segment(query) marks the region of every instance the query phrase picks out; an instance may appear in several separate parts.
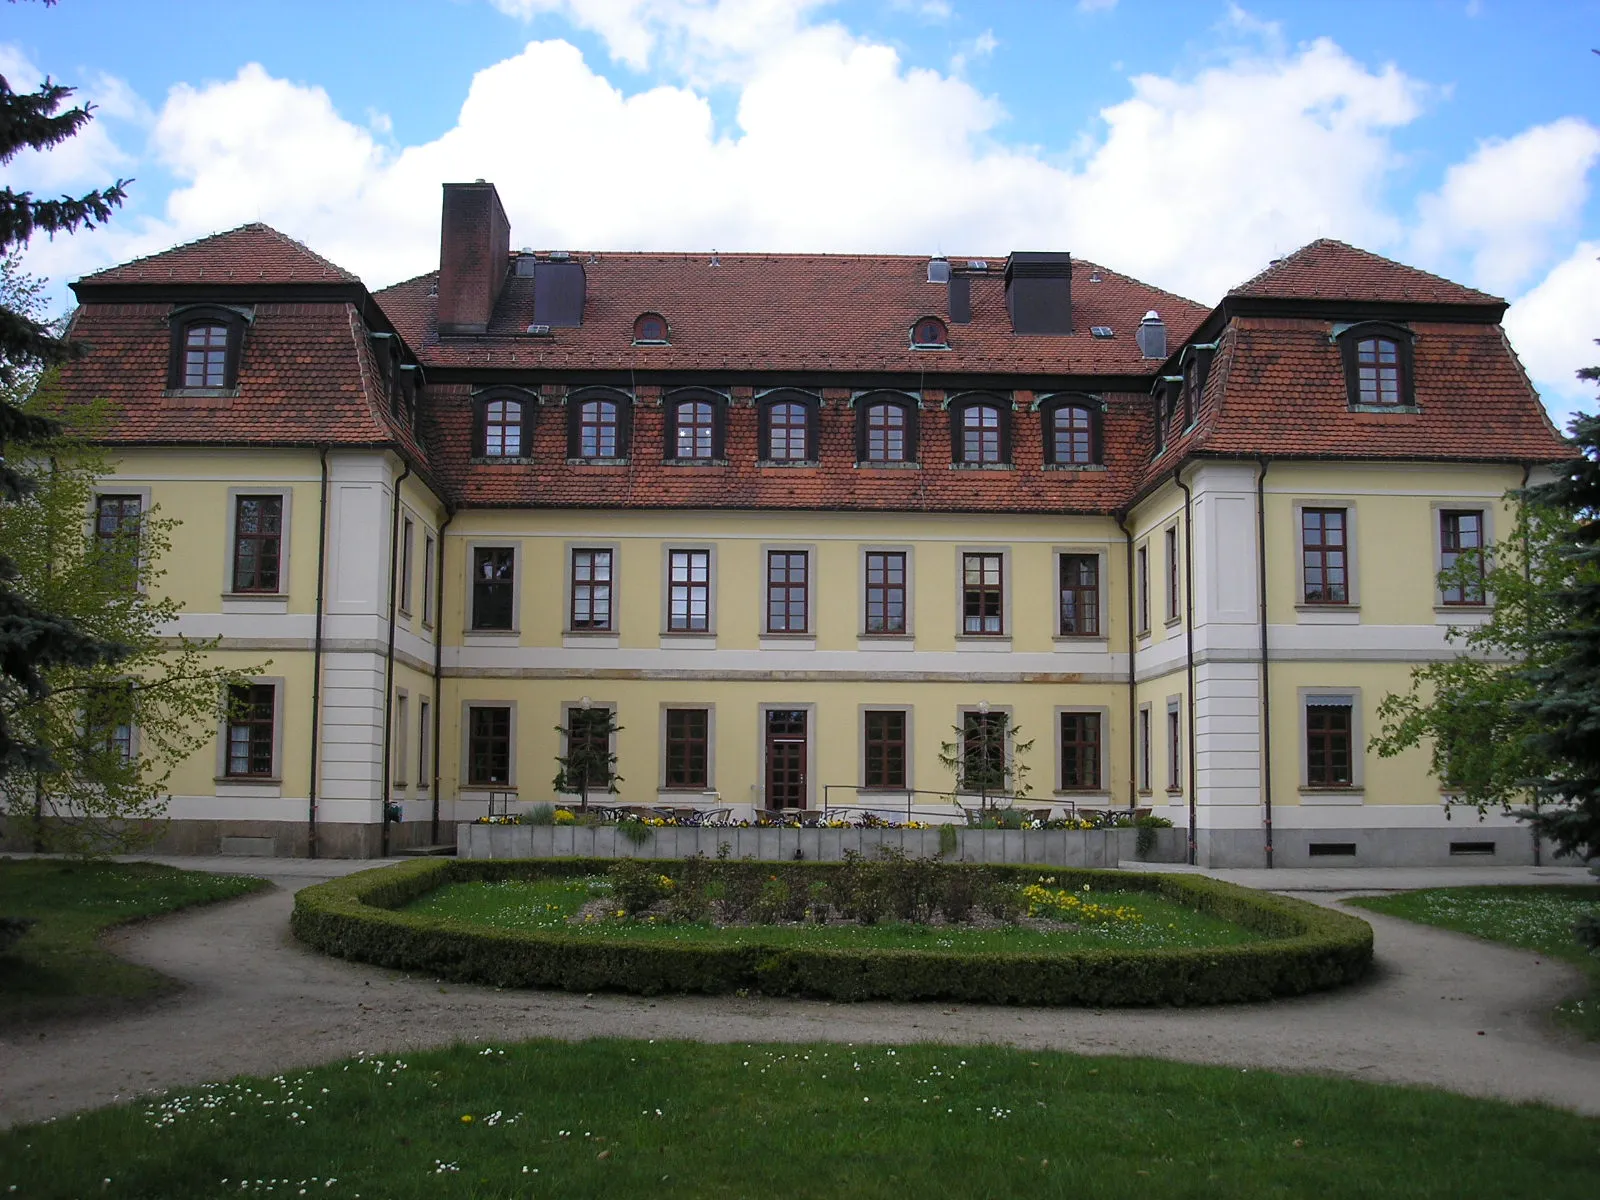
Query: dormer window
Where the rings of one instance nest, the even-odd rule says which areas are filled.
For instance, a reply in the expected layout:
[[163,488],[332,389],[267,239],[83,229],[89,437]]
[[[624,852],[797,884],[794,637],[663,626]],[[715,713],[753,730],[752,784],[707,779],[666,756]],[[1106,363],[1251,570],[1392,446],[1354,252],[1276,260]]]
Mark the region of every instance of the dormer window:
[[522,458],[528,451],[529,438],[525,429],[525,422],[531,423],[533,411],[531,398],[521,392],[507,389],[487,392],[476,398],[480,415],[479,424],[478,453],[485,458]]
[[1003,401],[993,396],[982,396],[958,401],[951,408],[953,459],[959,463],[973,465],[996,465],[1008,462],[1010,446],[1008,411]]
[[1076,396],[1052,400],[1043,407],[1045,460],[1052,466],[1085,466],[1100,464],[1102,456],[1101,414],[1097,403],[1088,397]]
[[670,461],[690,463],[714,461],[722,456],[723,440],[723,414],[726,402],[718,393],[697,390],[674,392],[667,397],[666,458]]
[[791,463],[816,461],[816,428],[818,404],[815,396],[797,391],[779,391],[763,396],[760,401],[760,439],[762,461],[773,463]]
[[1337,332],[1345,370],[1348,401],[1353,409],[1382,411],[1414,407],[1412,339],[1409,330],[1385,323],[1363,322]]
[[935,317],[923,317],[914,324],[911,331],[911,344],[913,349],[949,349],[948,332],[943,321]]
[[861,464],[871,466],[904,464],[915,462],[917,432],[915,403],[909,396],[893,393],[874,393],[861,398],[857,407],[857,458]]
[[644,313],[635,320],[633,339],[635,345],[669,345],[668,325],[664,317],[657,313]]
[[627,394],[607,389],[585,389],[568,395],[568,458],[573,460],[610,461],[626,458],[628,452],[630,408]]
[[168,388],[174,390],[197,391],[222,391],[236,386],[240,352],[248,316],[246,312],[222,306],[204,305],[175,309],[170,318],[172,332],[169,359]]

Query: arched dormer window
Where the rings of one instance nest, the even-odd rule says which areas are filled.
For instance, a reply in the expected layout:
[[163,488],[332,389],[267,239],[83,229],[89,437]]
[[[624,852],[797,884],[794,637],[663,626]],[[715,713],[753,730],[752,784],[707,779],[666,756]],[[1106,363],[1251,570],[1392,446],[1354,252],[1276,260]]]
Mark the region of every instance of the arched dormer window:
[[669,393],[663,398],[666,411],[665,456],[668,462],[705,463],[721,459],[724,451],[726,397],[715,392],[702,389],[681,389]]
[[483,458],[518,458],[527,456],[531,449],[533,424],[536,412],[535,401],[529,393],[517,388],[492,388],[474,395],[476,419],[476,453]]
[[952,458],[954,462],[969,465],[996,465],[1009,462],[1011,447],[1009,402],[990,394],[975,394],[955,399],[949,406],[952,436]]
[[628,456],[631,434],[631,402],[626,394],[612,389],[590,388],[570,393],[567,400],[568,418],[568,459],[585,461],[612,461],[624,459]]
[[860,464],[871,466],[911,463],[916,461],[918,437],[916,402],[907,394],[890,392],[873,392],[860,397],[856,403],[857,419],[857,457]]
[[660,313],[646,312],[637,317],[634,323],[633,340],[635,345],[669,345],[669,328],[666,320]]
[[1379,322],[1362,322],[1345,328],[1336,335],[1340,345],[1346,379],[1348,402],[1352,408],[1384,410],[1415,406],[1411,331],[1402,326]]
[[949,349],[948,331],[944,322],[937,317],[925,316],[915,322],[910,333],[912,349]]
[[216,305],[191,305],[174,309],[170,315],[171,339],[169,358],[168,389],[198,391],[219,391],[236,387],[239,362],[245,330],[251,319],[249,311]]
[[1046,463],[1059,466],[1076,466],[1099,465],[1103,460],[1102,414],[1099,402],[1088,396],[1070,395],[1049,399],[1041,408]]
[[815,462],[818,457],[819,434],[818,430],[819,404],[816,396],[800,391],[783,390],[766,394],[759,401],[758,417],[761,461],[776,463]]

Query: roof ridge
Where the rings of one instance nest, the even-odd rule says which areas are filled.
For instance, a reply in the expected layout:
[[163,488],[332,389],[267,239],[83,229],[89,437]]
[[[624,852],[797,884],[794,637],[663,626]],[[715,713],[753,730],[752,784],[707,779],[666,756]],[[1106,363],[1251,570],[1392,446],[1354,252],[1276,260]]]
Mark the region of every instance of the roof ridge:
[[139,270],[170,256],[181,255],[203,247],[210,243],[248,233],[266,234],[286,246],[314,261],[325,271],[342,281],[360,283],[360,278],[312,249],[304,243],[264,222],[252,221],[204,235],[131,260],[105,267],[81,277],[85,281],[95,281],[119,276],[126,272]]
[[1227,296],[1249,296],[1257,286],[1275,275],[1300,264],[1318,249],[1335,248],[1413,277],[1419,277],[1479,298],[1485,302],[1505,303],[1503,298],[1466,285],[1438,274],[1400,261],[1336,238],[1321,237],[1305,244],[1287,254],[1274,259],[1262,270],[1229,290]]

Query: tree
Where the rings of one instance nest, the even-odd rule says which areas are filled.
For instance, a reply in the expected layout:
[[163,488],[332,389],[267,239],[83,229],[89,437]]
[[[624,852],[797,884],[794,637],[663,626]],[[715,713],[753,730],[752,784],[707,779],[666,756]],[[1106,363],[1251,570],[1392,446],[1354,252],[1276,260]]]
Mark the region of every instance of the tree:
[[622,729],[617,725],[615,711],[606,707],[592,707],[586,701],[568,711],[568,726],[555,728],[565,739],[566,753],[556,755],[558,770],[552,782],[555,792],[580,795],[580,810],[587,812],[589,791],[598,789],[614,795],[622,778],[616,771],[617,756],[611,749],[614,737]]
[[980,794],[982,808],[988,811],[992,798],[1009,796],[1013,799],[1024,799],[1032,790],[1027,778],[1030,769],[1025,757],[1033,746],[1033,740],[1021,741],[1021,725],[1014,724],[1006,711],[989,711],[987,704],[963,715],[962,724],[952,727],[955,739],[940,744],[939,762],[954,775],[957,792]]
[[[37,231],[52,236],[103,223],[124,199],[127,180],[117,180],[112,186],[79,196],[42,200],[27,192],[0,187],[0,257],[7,263],[0,296],[0,506],[18,503],[34,485],[25,468],[29,450],[57,435],[58,425],[46,414],[21,406],[42,371],[80,354],[82,350],[41,318],[38,285],[28,283],[14,257]],[[31,602],[16,585],[16,566],[0,554],[0,779],[12,770],[51,770],[54,765],[47,745],[18,737],[4,717],[18,696],[39,700],[47,694],[49,673],[56,667],[87,669],[114,662],[123,652],[119,645],[93,637],[62,614]],[[23,149],[45,151],[74,136],[92,117],[88,104],[60,111],[73,90],[47,79],[34,92],[18,93],[0,75],[0,165],[8,163]]]
[[[73,430],[34,446],[32,488],[7,511],[0,533],[0,554],[15,564],[14,594],[39,611],[55,614],[90,642],[120,647],[117,656],[53,663],[43,671],[40,689],[9,688],[0,693],[0,714],[19,742],[41,750],[25,765],[0,776],[0,804],[9,822],[31,833],[37,847],[83,854],[129,849],[153,838],[167,803],[166,786],[175,766],[212,741],[228,689],[262,670],[260,666],[231,669],[208,662],[216,640],[199,641],[171,633],[181,609],[176,600],[154,594],[176,520],[117,501],[96,505],[96,481],[111,472],[108,457],[88,440],[105,414],[98,408],[82,408],[66,416]],[[47,375],[24,413],[47,411],[58,393]]]
[[[1600,857],[1600,417],[1579,413],[1569,427],[1579,455],[1565,464],[1555,480],[1527,491],[1528,500],[1566,514],[1570,524],[1559,534],[1558,550],[1570,569],[1551,597],[1555,620],[1534,639],[1543,656],[1531,661],[1523,675],[1533,694],[1516,707],[1536,726],[1530,745],[1552,765],[1536,782],[1537,795],[1550,803],[1529,817],[1537,831],[1553,840],[1559,851],[1588,859]],[[1600,367],[1578,372],[1581,378],[1600,379]]]

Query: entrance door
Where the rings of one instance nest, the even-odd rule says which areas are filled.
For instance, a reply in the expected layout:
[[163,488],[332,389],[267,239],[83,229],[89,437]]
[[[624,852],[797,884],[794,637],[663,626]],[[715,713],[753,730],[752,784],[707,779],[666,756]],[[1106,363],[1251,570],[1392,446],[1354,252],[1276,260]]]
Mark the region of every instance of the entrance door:
[[766,800],[768,809],[806,808],[807,710],[767,710],[766,717]]

